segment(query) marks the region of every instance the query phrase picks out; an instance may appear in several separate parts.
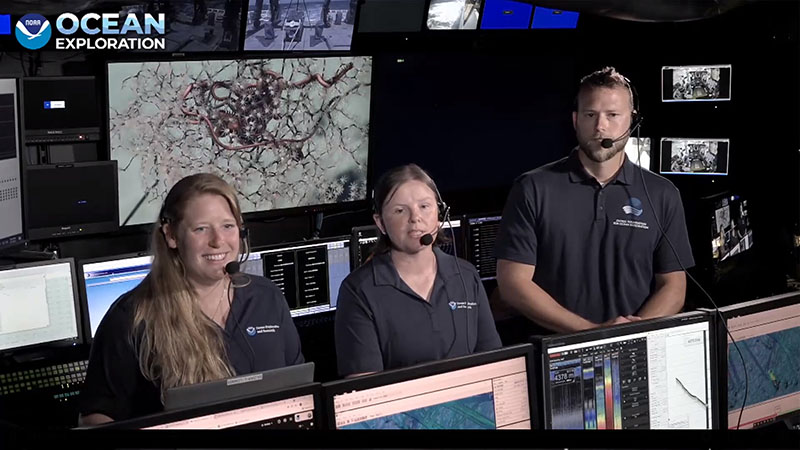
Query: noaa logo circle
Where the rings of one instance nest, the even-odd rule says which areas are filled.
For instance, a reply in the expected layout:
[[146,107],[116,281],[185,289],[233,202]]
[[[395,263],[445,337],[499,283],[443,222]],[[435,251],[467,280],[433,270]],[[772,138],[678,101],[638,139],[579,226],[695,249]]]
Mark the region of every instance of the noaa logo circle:
[[45,46],[51,38],[52,32],[49,22],[45,17],[39,14],[26,14],[17,22],[16,26],[15,35],[18,42],[24,47],[30,50],[37,50]]
[[457,305],[456,302],[452,301],[451,300],[448,304],[451,310],[456,310]]
[[249,327],[247,327],[246,330],[247,334],[251,336],[255,336],[256,334],[256,328],[251,326]]
[[635,197],[629,197],[629,204],[624,206],[622,208],[625,213],[629,215],[633,215],[637,217],[641,216],[643,212],[643,206],[641,200]]

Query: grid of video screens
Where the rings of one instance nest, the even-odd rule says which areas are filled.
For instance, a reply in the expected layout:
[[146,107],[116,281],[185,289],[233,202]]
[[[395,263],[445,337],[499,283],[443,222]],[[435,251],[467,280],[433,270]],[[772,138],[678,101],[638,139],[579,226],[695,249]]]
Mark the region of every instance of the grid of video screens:
[[429,30],[473,30],[477,29],[480,18],[480,13],[483,0],[430,0],[426,23]]
[[0,271],[0,352],[12,352],[46,344],[57,346],[78,344],[82,340],[79,325],[77,283],[74,261],[72,258],[51,261],[18,265]]
[[712,373],[712,333],[709,316],[701,313],[689,314],[662,320],[596,330],[564,336],[543,339],[543,364],[545,429],[710,429],[714,426],[715,386]]
[[0,248],[17,244],[23,242],[23,216],[21,194],[21,184],[19,152],[17,100],[17,92],[16,81],[12,79],[0,79]]
[[529,375],[528,371],[530,344],[503,349],[492,352],[437,362],[375,375],[325,384],[325,398],[328,405],[329,425],[335,429],[531,429],[532,422],[529,395]]
[[494,249],[502,218],[499,214],[466,218],[467,225],[466,238],[467,239],[466,248],[467,252],[466,259],[474,265],[478,272],[481,280],[492,280],[496,278],[496,271],[497,261],[495,255]]
[[[721,308],[720,312],[726,320],[730,333],[736,341],[739,351],[732,345],[730,336],[725,333],[723,355],[727,356],[727,402],[724,406],[727,413],[727,427],[740,429],[760,427],[777,421],[800,417],[800,363],[797,358],[800,353],[800,293],[795,292]],[[747,382],[747,389],[745,398],[745,386]]]
[[715,202],[713,216],[711,220],[711,226],[713,261],[720,262],[734,255],[744,252],[753,247],[753,234],[749,218],[747,200],[737,195],[729,195],[720,198]]
[[661,139],[661,155],[660,174],[689,175],[728,175],[730,139],[682,138],[675,138],[667,137]]
[[357,2],[348,0],[248,0],[247,23],[244,44],[244,51],[313,51],[317,52],[332,51],[350,51],[356,16]]
[[153,222],[166,194],[175,182],[187,175],[200,172],[215,172],[235,187],[243,212],[269,211],[353,202],[366,199],[366,187],[371,70],[371,57],[326,57],[322,58],[248,59],[148,62],[117,62],[108,64],[109,138],[111,158],[119,162],[119,221],[131,225]]
[[699,65],[695,66],[662,66],[662,101],[667,102],[716,101],[725,101],[731,99],[731,65]]
[[261,252],[265,276],[274,282],[282,291],[289,305],[292,317],[328,312],[336,309],[340,284],[350,272],[350,236],[323,241],[283,245],[270,248]]

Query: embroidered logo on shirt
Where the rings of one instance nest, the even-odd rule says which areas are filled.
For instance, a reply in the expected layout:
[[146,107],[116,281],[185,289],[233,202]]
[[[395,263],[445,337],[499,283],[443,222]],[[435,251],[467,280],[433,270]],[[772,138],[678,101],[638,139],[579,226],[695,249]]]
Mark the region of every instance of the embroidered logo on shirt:
[[632,215],[638,217],[642,215],[643,211],[643,206],[641,200],[635,197],[629,197],[629,204],[623,206],[622,208],[626,215]]
[[281,325],[264,325],[254,327],[249,325],[246,329],[247,334],[252,337],[260,334],[269,333],[273,333],[277,332]]
[[447,304],[451,307],[449,308],[454,311],[455,310],[457,306],[456,302],[452,301],[451,301]]
[[449,302],[450,309],[454,311],[457,309],[463,309],[472,310],[473,308],[478,306],[478,302],[467,302],[463,301],[459,302],[458,302],[453,301]]

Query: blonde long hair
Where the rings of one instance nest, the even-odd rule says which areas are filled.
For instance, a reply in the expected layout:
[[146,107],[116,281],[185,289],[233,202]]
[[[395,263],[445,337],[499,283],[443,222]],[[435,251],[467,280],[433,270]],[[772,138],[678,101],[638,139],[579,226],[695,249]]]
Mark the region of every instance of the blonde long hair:
[[204,173],[185,177],[175,184],[166,197],[151,238],[151,249],[154,257],[150,273],[132,293],[136,305],[133,330],[141,330],[140,337],[135,339],[141,371],[146,378],[160,385],[163,402],[164,392],[169,388],[233,376],[234,372],[230,364],[219,327],[202,312],[196,299],[196,292],[187,280],[185,267],[178,250],[169,248],[162,225],[169,224],[174,233],[182,220],[187,203],[198,195],[209,194],[220,195],[226,200],[237,222],[238,228],[242,228],[241,210],[234,190],[221,178],[212,174]]

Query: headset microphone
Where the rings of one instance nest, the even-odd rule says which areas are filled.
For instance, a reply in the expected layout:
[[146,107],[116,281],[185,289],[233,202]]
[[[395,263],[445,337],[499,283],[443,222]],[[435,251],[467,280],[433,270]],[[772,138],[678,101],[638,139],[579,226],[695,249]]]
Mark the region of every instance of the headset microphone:
[[[442,212],[441,210],[437,219],[437,225],[436,232],[438,233],[441,229],[444,221],[448,220],[450,208],[449,206],[440,201],[440,205],[444,207]],[[430,233],[426,233],[420,237],[420,244],[426,246],[431,245],[434,241],[434,235]],[[437,190],[437,196],[439,195]],[[438,199],[441,199],[440,195]]]
[[425,246],[430,245],[433,243],[434,239],[432,234],[428,233],[426,233],[420,237],[420,243]]
[[601,140],[600,144],[602,148],[608,149],[612,148],[613,144],[626,138],[632,135],[635,131],[640,125],[642,120],[641,116],[637,114],[634,119],[632,126],[624,133],[616,139],[605,138]]
[[234,275],[240,272],[240,264],[236,261],[231,261],[225,265],[224,271],[229,275]]

